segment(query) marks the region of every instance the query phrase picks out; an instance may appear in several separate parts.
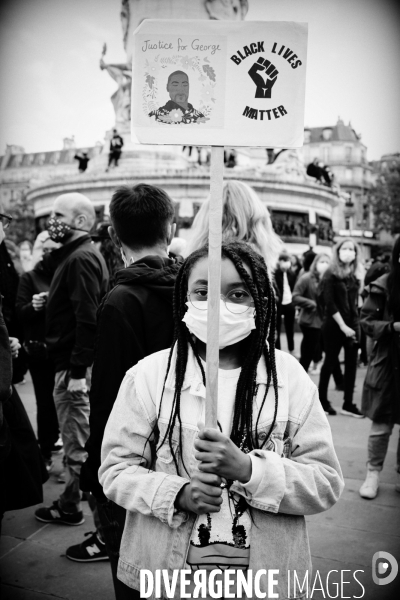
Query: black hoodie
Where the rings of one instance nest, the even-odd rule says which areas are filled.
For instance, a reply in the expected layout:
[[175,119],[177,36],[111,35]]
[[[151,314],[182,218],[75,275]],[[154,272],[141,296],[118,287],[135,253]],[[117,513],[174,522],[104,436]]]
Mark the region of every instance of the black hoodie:
[[126,371],[146,356],[171,346],[173,335],[173,311],[172,307],[174,283],[181,264],[181,260],[151,256],[146,256],[127,268],[116,272],[116,285],[107,295],[100,306],[98,312],[96,345],[90,395],[90,436],[86,445],[88,457],[81,471],[81,490],[92,492],[101,503],[106,500],[98,479],[98,471],[100,464],[101,446],[105,427]]

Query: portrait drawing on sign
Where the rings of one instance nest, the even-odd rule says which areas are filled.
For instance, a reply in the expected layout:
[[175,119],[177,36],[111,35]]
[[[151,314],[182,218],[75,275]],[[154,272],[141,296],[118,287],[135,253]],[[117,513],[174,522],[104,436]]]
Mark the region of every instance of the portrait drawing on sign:
[[162,123],[175,124],[206,123],[205,115],[194,107],[189,101],[189,92],[190,86],[188,74],[180,70],[176,70],[169,75],[166,88],[170,99],[162,106],[152,111],[147,115],[150,117],[155,117],[155,120]]

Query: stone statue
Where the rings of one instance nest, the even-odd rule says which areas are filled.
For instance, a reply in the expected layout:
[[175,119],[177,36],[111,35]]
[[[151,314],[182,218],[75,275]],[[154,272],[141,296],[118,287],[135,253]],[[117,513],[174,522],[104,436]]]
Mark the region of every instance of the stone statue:
[[109,75],[117,82],[118,88],[111,98],[114,107],[116,119],[115,125],[119,132],[123,132],[129,130],[131,110],[131,88],[132,76],[131,67],[127,64],[105,64],[103,57],[105,56],[107,48],[105,43],[104,45],[100,61],[100,66],[101,70],[106,70]]

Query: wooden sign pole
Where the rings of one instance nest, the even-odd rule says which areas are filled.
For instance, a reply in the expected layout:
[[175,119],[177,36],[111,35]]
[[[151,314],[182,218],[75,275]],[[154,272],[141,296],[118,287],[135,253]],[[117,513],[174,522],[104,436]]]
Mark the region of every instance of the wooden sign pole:
[[222,216],[223,173],[224,163],[224,146],[212,146],[211,151],[210,186],[209,231],[208,304],[206,375],[206,392],[205,423],[206,427],[217,428],[218,380],[219,354],[219,321],[221,269]]

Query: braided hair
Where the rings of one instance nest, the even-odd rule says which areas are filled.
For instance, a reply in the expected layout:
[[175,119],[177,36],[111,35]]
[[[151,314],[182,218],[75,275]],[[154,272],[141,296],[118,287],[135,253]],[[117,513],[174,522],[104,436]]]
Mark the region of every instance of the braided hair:
[[[234,408],[233,423],[230,438],[238,447],[245,447],[248,451],[265,447],[275,424],[278,405],[278,391],[275,352],[276,309],[275,296],[264,259],[247,244],[243,242],[223,242],[222,247],[222,258],[231,260],[242,279],[247,286],[254,300],[256,328],[250,333],[242,367],[237,386]],[[158,447],[162,446],[167,439],[178,475],[179,468],[172,442],[174,426],[179,422],[179,451],[183,461],[182,436],[182,425],[180,413],[181,393],[187,364],[189,347],[191,347],[201,372],[204,386],[206,381],[204,369],[195,342],[186,325],[182,320],[187,308],[188,279],[195,264],[209,254],[207,245],[190,254],[184,262],[176,278],[173,305],[174,327],[174,338],[168,360],[166,373],[159,410],[160,415],[166,379],[170,370],[175,343],[177,348],[175,372],[175,388],[170,417],[165,434]],[[272,381],[275,393],[275,406],[273,419],[267,435],[260,445],[257,430],[259,419]],[[255,435],[252,437],[253,423],[253,401],[257,394],[258,388],[256,381],[257,367],[261,356],[264,356],[267,370],[267,384],[255,425]],[[244,266],[244,264],[250,269],[251,277]]]

